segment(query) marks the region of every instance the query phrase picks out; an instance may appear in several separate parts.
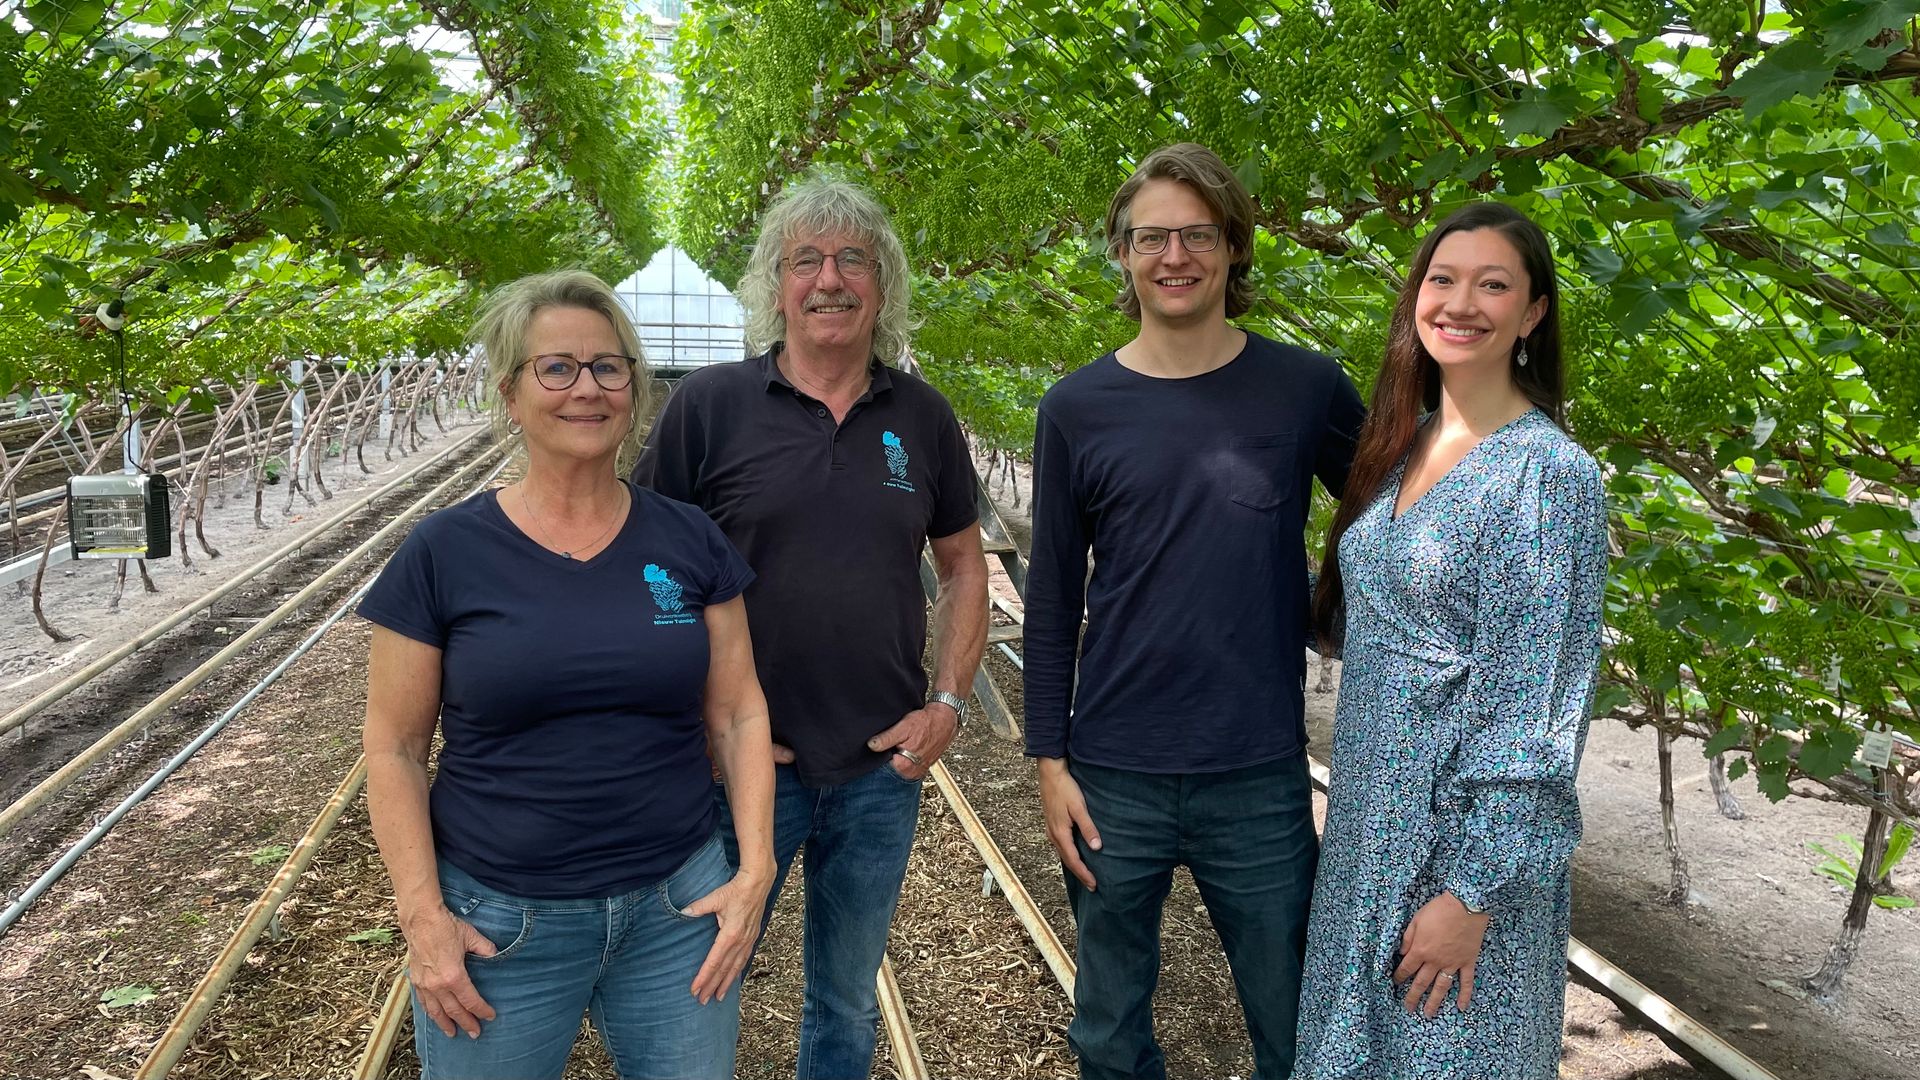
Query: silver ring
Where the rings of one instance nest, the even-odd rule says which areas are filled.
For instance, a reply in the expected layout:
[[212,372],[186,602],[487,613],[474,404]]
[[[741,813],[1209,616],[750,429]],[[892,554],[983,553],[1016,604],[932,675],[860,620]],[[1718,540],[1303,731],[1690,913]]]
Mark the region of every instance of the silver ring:
[[1451,981],[1456,980],[1456,972],[1439,972],[1437,978],[1444,979]]
[[917,767],[925,768],[925,762],[916,754],[910,750],[903,747],[897,749],[896,752],[910,761]]

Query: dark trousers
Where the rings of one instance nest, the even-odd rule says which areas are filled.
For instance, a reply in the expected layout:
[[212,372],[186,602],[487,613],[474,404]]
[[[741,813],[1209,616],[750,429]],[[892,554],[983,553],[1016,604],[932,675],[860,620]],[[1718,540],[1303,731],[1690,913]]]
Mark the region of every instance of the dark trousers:
[[1068,873],[1065,882],[1077,925],[1075,1014],[1067,1035],[1084,1080],[1164,1080],[1165,1058],[1154,1036],[1151,1004],[1160,969],[1162,912],[1176,866],[1188,866],[1224,946],[1253,1045],[1257,1080],[1285,1080],[1293,1071],[1298,1000],[1318,840],[1313,824],[1310,781],[1304,753],[1286,759],[1219,773],[1151,774],[1069,762],[1104,846],[1096,852],[1080,842],[1079,851],[1099,886],[1090,892]]

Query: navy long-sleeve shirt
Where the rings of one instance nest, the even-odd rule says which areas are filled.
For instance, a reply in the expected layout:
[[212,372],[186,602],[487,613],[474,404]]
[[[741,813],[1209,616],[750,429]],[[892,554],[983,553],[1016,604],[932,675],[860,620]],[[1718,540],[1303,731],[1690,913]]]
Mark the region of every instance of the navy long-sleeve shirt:
[[[1250,334],[1244,351],[1221,368],[1185,379],[1156,378],[1127,369],[1110,353],[1057,382],[1039,405],[1034,461],[1033,536],[1024,638],[1026,753],[1152,773],[1221,771],[1283,758],[1304,748],[1303,696],[1307,566],[1303,538],[1314,477],[1337,496],[1344,484],[1365,410],[1350,379],[1332,358]],[[1083,607],[1088,621],[1084,641],[1078,639]]]

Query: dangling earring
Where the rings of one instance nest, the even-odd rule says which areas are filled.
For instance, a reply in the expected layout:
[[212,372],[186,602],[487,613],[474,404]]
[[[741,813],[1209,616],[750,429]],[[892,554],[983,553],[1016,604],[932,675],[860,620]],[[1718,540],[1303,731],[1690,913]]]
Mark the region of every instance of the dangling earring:
[[1522,341],[1519,346],[1515,359],[1516,366],[1525,367],[1528,362],[1528,357],[1524,341]]
[[518,436],[522,434],[524,429],[516,419],[510,418],[506,429],[509,436]]

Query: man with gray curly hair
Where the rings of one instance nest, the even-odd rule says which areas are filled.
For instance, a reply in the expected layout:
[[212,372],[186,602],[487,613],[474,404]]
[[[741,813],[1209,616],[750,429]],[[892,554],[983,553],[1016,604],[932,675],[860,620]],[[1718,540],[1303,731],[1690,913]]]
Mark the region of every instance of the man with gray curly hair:
[[[766,904],[769,917],[796,854],[805,848],[805,994],[797,1069],[800,1080],[866,1077],[871,1067],[879,1015],[875,983],[916,828],[921,781],[955,736],[986,641],[987,574],[977,521],[975,479],[966,442],[949,403],[924,381],[891,365],[905,357],[912,323],[905,253],[880,204],[866,190],[839,178],[815,177],[790,186],[767,208],[755,249],[739,284],[752,358],[699,370],[682,381],[653,426],[633,477],[637,482],[706,510],[758,574],[746,593],[756,665],[770,705],[776,759],[775,884]],[[927,630],[918,556],[929,545],[941,587],[934,607],[932,691],[921,663]],[[730,857],[735,853],[724,791],[715,789]]]

